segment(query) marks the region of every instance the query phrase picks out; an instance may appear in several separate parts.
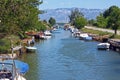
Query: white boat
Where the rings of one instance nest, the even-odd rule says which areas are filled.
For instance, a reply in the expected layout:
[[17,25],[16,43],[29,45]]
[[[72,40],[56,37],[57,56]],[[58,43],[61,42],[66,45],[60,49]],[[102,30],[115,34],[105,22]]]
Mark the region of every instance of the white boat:
[[34,51],[38,48],[30,46],[25,46],[27,50],[25,51],[30,52]]
[[109,49],[110,45],[109,43],[99,43],[97,46],[98,49]]
[[26,46],[26,49],[32,50],[36,50],[38,48],[30,46]]
[[50,31],[47,30],[44,32],[45,36],[51,36],[52,35]]
[[10,60],[13,62],[5,62],[7,61],[3,62],[5,61],[0,61],[0,80],[27,80],[21,75],[23,74],[19,74],[21,73],[17,70],[14,60]]
[[81,33],[79,37],[81,38],[79,39],[88,40],[92,40],[92,36],[91,38],[87,33]]
[[52,34],[50,31],[46,30],[44,33],[44,39],[48,39],[51,38]]
[[69,29],[71,33],[74,33],[75,31],[74,32],[75,28],[71,27]]
[[57,31],[58,29],[57,28],[53,28],[52,32],[53,31]]
[[38,38],[42,39],[46,39],[46,36],[44,35],[42,35]]
[[72,34],[74,37],[78,37],[79,39],[81,32],[79,31],[77,32],[72,33]]
[[50,39],[52,37],[50,36],[45,36],[45,39]]

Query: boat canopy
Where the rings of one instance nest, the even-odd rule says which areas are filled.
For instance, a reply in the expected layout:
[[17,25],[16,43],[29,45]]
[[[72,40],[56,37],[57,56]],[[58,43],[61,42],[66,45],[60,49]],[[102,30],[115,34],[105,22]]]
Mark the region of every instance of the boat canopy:
[[[3,60],[5,61],[0,61],[0,63],[3,65],[0,65],[1,68],[4,64],[5,66],[7,65],[11,66],[9,65],[14,66],[15,63],[15,66],[20,73],[21,74],[25,74],[29,69],[29,65],[26,63],[19,60]],[[13,67],[7,67],[8,69]]]

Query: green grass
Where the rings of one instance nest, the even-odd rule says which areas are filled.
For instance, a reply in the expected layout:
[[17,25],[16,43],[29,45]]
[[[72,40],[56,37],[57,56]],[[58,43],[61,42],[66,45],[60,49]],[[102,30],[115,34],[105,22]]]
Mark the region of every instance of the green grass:
[[120,35],[113,35],[109,38],[117,39],[120,39]]
[[80,30],[87,33],[89,33],[96,34],[100,36],[109,35],[111,37],[109,38],[120,39],[120,35],[115,35],[111,33],[107,32],[106,32],[95,30],[83,28],[83,29]]

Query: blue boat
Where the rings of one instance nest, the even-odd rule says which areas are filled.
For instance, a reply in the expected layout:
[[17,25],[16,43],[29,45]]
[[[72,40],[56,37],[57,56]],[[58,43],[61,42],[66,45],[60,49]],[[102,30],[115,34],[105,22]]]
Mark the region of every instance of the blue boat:
[[[14,59],[15,66],[19,71],[20,74],[25,74],[29,69],[29,65],[26,63],[19,60],[15,60]],[[12,65],[13,61],[13,60],[6,60],[2,62],[7,63],[11,63]]]
[[89,37],[85,37],[85,40],[89,40],[88,41],[92,40],[92,37],[88,36]]
[[0,80],[26,80],[22,75],[26,73],[29,69],[29,68],[28,64],[18,60],[5,60],[3,61],[4,60],[0,61]]

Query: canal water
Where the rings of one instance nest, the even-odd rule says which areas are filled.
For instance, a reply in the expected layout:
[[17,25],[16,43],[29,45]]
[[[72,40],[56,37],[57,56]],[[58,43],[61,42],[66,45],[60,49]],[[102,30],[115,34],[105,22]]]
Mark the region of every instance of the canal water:
[[92,41],[86,41],[80,40],[71,36],[71,34],[69,31],[65,31],[61,29],[58,31],[53,33],[53,35],[51,39],[39,41],[34,45],[38,48],[37,49],[36,53],[34,53],[24,54],[20,59],[28,63],[30,67],[30,69],[25,76],[27,79],[28,80],[120,80],[120,57],[119,53],[112,51],[109,50],[105,51],[97,50],[97,46],[98,42]]

